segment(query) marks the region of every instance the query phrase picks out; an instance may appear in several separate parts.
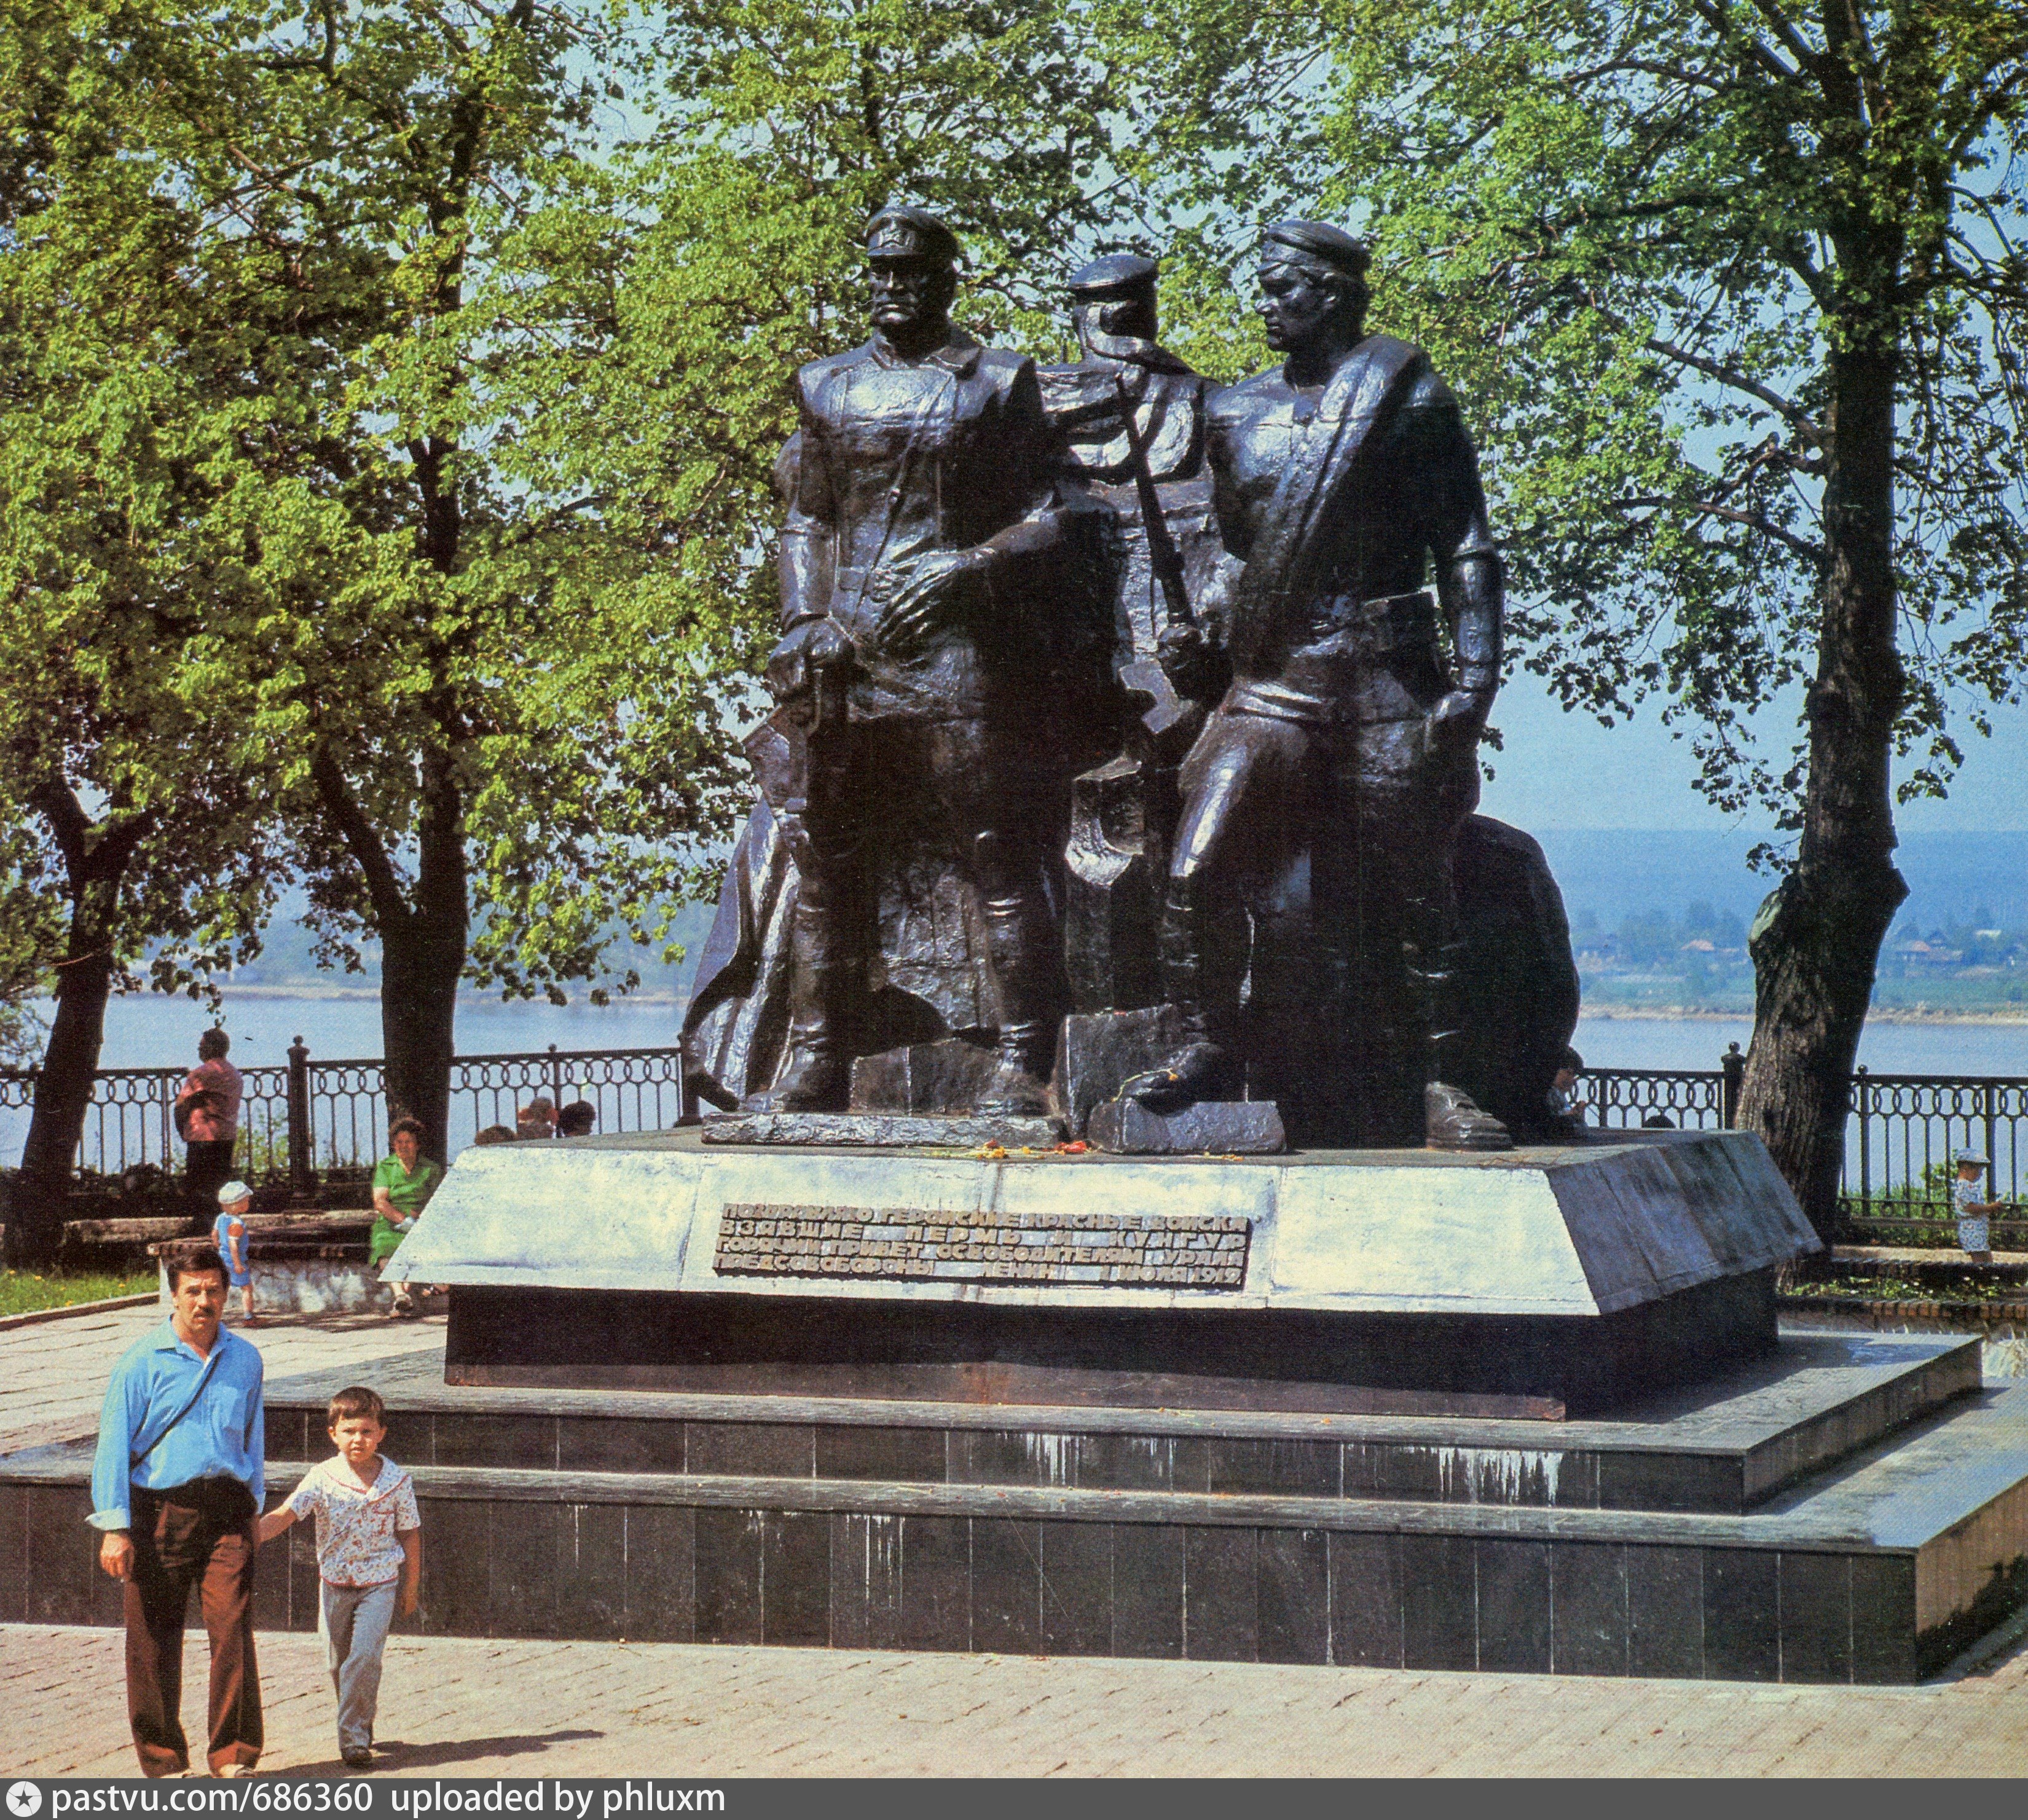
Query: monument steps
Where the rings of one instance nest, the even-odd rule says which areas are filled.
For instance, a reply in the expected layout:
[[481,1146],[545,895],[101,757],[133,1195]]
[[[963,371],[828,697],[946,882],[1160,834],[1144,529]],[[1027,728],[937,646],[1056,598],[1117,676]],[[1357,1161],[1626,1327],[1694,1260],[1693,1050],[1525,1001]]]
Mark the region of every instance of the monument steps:
[[[1015,1411],[920,1410],[923,1428],[784,1409],[776,1421],[731,1420],[759,1401],[462,1390],[376,1372],[394,1404],[389,1453],[414,1470],[427,1523],[424,1627],[446,1633],[1131,1655],[1800,1681],[1906,1681],[1935,1670],[2028,1596],[2020,1556],[2028,1525],[2028,1391],[1967,1389],[1960,1343],[1850,1340],[1841,1368],[1813,1336],[1789,1376],[1844,1377],[1848,1397],[1822,1396],[1812,1426],[1826,1452],[1807,1478],[1738,1511],[1626,1508],[1525,1501],[1527,1474],[1475,1482],[1518,1494],[1497,1503],[1277,1489],[1179,1489],[1197,1481],[1235,1485],[1292,1445],[1253,1419],[1164,1411],[1051,1411],[1059,1432],[1027,1435],[1029,1456],[1068,1474],[1123,1479],[1136,1459],[1160,1484],[1038,1483],[893,1476],[875,1458],[904,1436],[983,1438],[990,1456]],[[33,1622],[117,1622],[117,1591],[91,1560],[87,1444],[0,1459],[0,1617]],[[657,1426],[693,1469],[772,1457],[794,1470],[587,1469],[562,1463],[563,1437],[587,1442],[596,1421]],[[313,1628],[316,1570],[309,1526],[297,1526],[260,1582],[258,1621],[268,1627]],[[273,1489],[293,1484],[329,1385],[302,1378],[272,1387]],[[1382,1452],[1441,1456],[1447,1442],[1422,1430],[1489,1425],[1309,1420],[1312,1426],[1386,1428]],[[450,1463],[446,1452],[491,1450],[549,1437],[538,1464]],[[862,1441],[856,1470],[819,1473],[820,1436]],[[1376,1437],[1320,1439],[1343,1463]],[[629,1415],[635,1402],[717,1407]],[[1534,1433],[1614,1425],[1507,1423]]]
[[[1448,1417],[1327,1416],[1014,1406],[446,1386],[410,1362],[378,1381],[391,1399],[387,1452],[406,1465],[1009,1485],[1652,1511],[1740,1512],[1979,1387],[1979,1348],[1973,1340],[1877,1341],[1849,1336],[1810,1336],[1786,1341],[1778,1356],[1696,1391],[1679,1391],[1635,1407],[1619,1419],[1556,1422]],[[268,1408],[270,1460],[316,1458],[324,1451],[324,1403],[339,1383],[316,1378],[272,1386]]]

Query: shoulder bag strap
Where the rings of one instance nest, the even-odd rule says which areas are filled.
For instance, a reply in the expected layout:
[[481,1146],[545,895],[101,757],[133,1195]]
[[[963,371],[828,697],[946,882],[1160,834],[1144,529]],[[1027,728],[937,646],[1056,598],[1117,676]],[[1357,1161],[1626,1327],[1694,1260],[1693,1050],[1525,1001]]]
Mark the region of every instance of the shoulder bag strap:
[[190,1411],[203,1393],[224,1351],[226,1337],[221,1334],[191,1395],[161,1429],[144,1447],[130,1453],[130,1472],[152,1452]]

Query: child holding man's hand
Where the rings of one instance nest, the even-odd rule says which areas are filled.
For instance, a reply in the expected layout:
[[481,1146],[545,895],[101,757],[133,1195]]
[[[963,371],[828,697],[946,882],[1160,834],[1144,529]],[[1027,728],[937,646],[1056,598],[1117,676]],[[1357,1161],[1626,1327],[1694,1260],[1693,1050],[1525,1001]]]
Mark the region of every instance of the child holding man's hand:
[[265,1544],[305,1514],[315,1516],[324,1629],[338,1707],[339,1742],[343,1762],[355,1768],[369,1765],[384,1643],[394,1615],[411,1615],[417,1608],[422,1556],[420,1512],[409,1474],[378,1452],[385,1433],[385,1404],[372,1389],[354,1385],[337,1393],[328,1407],[328,1426],[336,1456],[313,1467],[282,1505],[261,1519],[257,1539]]

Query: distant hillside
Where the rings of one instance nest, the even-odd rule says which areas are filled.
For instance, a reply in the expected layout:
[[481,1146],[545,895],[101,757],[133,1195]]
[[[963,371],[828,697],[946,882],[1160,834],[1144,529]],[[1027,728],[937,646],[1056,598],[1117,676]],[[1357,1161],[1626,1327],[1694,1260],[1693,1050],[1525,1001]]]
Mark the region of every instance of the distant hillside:
[[[1629,919],[1659,912],[1673,916],[1698,902],[1749,923],[1774,880],[1749,871],[1745,856],[1760,837],[1751,832],[1562,829],[1532,830],[1545,849],[1575,924],[1589,916],[1601,927],[1616,930]],[[1904,834],[1896,859],[1911,891],[1896,923],[1931,927],[1975,923],[2015,929],[2028,924],[2028,832],[1988,834],[1939,833]]]
[[[272,990],[291,988],[343,986],[372,990],[379,987],[378,953],[368,953],[365,971],[353,975],[320,970],[313,958],[311,935],[299,919],[303,904],[299,893],[285,895],[276,918],[265,934],[260,957],[231,974],[231,984]],[[716,904],[691,904],[679,913],[671,937],[686,950],[682,962],[664,964],[657,949],[638,948],[625,960],[615,953],[616,965],[632,964],[641,975],[640,993],[686,998],[696,958],[709,929]],[[568,989],[574,999],[582,997],[586,988],[576,985]]]

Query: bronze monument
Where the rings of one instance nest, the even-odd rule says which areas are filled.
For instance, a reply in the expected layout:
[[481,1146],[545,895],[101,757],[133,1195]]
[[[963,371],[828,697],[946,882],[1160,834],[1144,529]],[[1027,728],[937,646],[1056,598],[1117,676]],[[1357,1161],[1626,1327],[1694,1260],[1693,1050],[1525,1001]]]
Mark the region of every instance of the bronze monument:
[[1549,1130],[1543,1099],[1575,1012],[1575,978],[1554,883],[1528,838],[1477,816],[1477,743],[1499,679],[1503,579],[1471,446],[1456,401],[1418,348],[1366,329],[1367,253],[1355,239],[1323,224],[1280,222],[1263,235],[1259,306],[1279,366],[1221,390],[1160,346],[1154,261],[1117,253],[1082,268],[1068,287],[1081,361],[1043,368],[953,328],[958,242],[927,212],[890,206],[868,229],[873,338],[798,374],[798,428],[777,470],[787,509],[781,550],[783,634],[767,669],[778,711],[748,745],[760,782],[686,1020],[686,1073],[700,1101],[751,1114],[817,1118],[927,1114],[1034,1120],[1121,1149],[1256,1150],[1298,1143],[1495,1149]]

